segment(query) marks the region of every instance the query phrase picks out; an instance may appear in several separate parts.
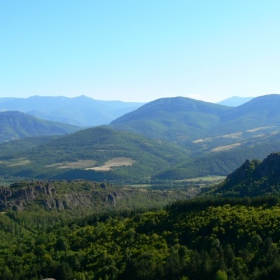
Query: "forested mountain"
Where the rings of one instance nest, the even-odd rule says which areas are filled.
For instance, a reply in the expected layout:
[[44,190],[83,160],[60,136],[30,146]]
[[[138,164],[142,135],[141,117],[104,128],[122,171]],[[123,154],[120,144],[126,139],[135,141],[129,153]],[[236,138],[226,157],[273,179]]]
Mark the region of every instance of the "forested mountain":
[[57,122],[61,122],[79,126],[94,126],[108,124],[113,120],[128,112],[132,111],[143,105],[143,103],[114,101],[107,101],[97,100],[84,96],[82,96],[71,98],[60,96],[61,97],[47,96],[34,96],[27,98],[0,98],[0,111],[20,111],[41,118]]
[[10,156],[6,154],[0,158],[0,174],[3,175],[43,178],[77,179],[82,178],[100,181],[105,180],[109,180],[113,181],[125,179],[134,180],[144,180],[148,179],[153,175],[169,167],[173,164],[179,163],[182,159],[188,157],[189,152],[185,149],[176,145],[153,140],[140,135],[131,134],[114,130],[108,127],[99,127],[82,130],[70,135],[64,136],[41,145],[19,153],[11,153]]
[[263,159],[267,154],[280,150],[279,134],[280,130],[280,95],[273,94],[255,98],[244,104],[234,108],[218,105],[181,97],[160,99],[147,104],[135,111],[127,114],[111,123],[112,126],[117,129],[143,134],[154,139],[164,139],[183,146],[191,151],[190,157],[180,163],[180,164],[158,174],[153,178],[158,178],[165,179],[169,178],[176,179],[181,179],[212,174],[221,175],[226,175],[231,172],[247,159]]
[[271,195],[280,194],[280,152],[276,153],[273,153],[266,157],[263,161],[253,160],[252,161],[246,160],[244,164],[232,173],[227,176],[226,180],[217,186],[213,194],[228,196],[250,196]]
[[135,111],[129,113],[111,122],[111,124],[114,128],[135,133],[138,133],[154,139],[160,139],[181,144],[202,137],[214,126],[218,124],[223,113],[231,109],[228,107],[224,106],[182,97],[177,97],[173,98],[165,98],[159,99],[144,105]]
[[280,103],[280,95],[276,94],[272,94],[255,98],[244,104],[234,108],[205,102],[183,97],[159,99],[144,105],[137,110],[129,113],[115,120],[111,124],[113,127],[118,129],[142,134],[148,137],[158,139],[164,139],[171,142],[175,142],[181,145],[188,145],[193,141],[197,143],[211,142],[211,148],[219,145],[222,139],[224,145],[259,136],[264,133],[280,132],[280,113],[279,109]]
[[72,133],[79,130],[80,128],[76,126],[62,123],[48,121],[31,116],[17,111],[9,111],[0,113],[0,143],[22,138],[34,136],[39,136],[62,135]]

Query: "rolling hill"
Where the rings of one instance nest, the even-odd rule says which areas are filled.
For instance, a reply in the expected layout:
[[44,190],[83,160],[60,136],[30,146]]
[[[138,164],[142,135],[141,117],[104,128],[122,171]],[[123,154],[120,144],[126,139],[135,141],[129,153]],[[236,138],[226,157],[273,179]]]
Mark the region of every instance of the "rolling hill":
[[28,98],[0,98],[0,111],[20,111],[41,118],[52,121],[67,123],[79,126],[94,126],[108,124],[113,120],[128,112],[133,111],[145,103],[113,101],[107,101],[97,100],[84,96],[82,96],[71,98],[61,96],[57,97],[49,96],[33,96]]
[[98,127],[79,131],[73,134],[64,136],[41,145],[18,153],[11,153],[9,157],[6,153],[0,160],[0,175],[6,175],[36,178],[77,179],[81,178],[99,181],[108,180],[118,180],[127,179],[132,180],[136,179],[144,180],[161,171],[168,168],[173,164],[177,164],[184,158],[188,157],[189,152],[185,149],[172,144],[154,140],[138,135],[117,131],[107,127]]
[[72,133],[77,131],[81,128],[72,125],[61,123],[48,121],[31,116],[17,111],[8,111],[0,113],[0,143],[22,138],[29,137],[39,136],[62,135]]

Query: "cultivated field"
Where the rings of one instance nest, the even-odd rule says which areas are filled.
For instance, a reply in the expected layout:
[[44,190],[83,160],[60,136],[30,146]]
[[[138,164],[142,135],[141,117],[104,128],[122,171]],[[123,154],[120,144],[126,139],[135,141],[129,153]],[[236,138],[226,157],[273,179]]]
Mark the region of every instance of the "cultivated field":
[[86,168],[86,170],[106,171],[108,171],[112,169],[114,167],[125,166],[129,166],[133,165],[136,161],[130,158],[122,157],[116,157],[106,162],[104,165],[90,168]]

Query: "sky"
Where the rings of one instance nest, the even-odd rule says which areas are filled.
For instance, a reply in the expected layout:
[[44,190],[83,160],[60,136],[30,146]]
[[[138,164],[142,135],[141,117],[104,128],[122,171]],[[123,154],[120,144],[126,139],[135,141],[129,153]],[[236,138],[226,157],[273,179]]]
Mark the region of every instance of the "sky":
[[148,102],[159,98],[181,96],[212,102],[217,102],[233,96],[254,97],[274,93],[280,93],[280,16],[280,1],[236,0],[143,0],[139,1],[109,0],[32,0],[1,0],[0,5],[0,97],[59,96],[75,97],[82,95],[101,100],[116,100],[142,102]]

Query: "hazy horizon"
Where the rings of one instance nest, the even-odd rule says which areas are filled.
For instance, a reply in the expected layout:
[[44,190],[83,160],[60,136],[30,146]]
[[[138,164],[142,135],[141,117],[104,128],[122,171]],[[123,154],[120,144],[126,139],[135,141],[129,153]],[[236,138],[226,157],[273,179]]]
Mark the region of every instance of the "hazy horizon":
[[145,102],[146,101],[140,102],[142,101],[129,101],[117,99],[107,99],[109,100],[95,98],[88,96],[81,94],[83,95],[75,96],[70,96],[72,97],[60,95],[55,96],[47,95],[34,95],[25,97],[21,97],[9,96],[11,97],[4,96],[0,96],[0,99],[9,98],[19,98],[26,99],[35,97],[39,96],[40,97],[57,97],[76,98],[81,97],[83,96],[91,98],[95,100],[102,101],[106,101],[110,102],[110,101],[114,102],[115,101],[126,102],[131,103],[129,102],[142,103],[148,103],[156,100],[162,98],[169,98],[182,97],[191,98],[196,100],[208,102],[213,103],[218,103],[223,101],[226,100],[234,98],[254,98],[259,96],[250,97],[248,96],[240,97],[242,96],[231,96],[224,99],[213,102],[205,100],[202,100],[198,98],[196,98],[185,96],[174,96],[168,97],[168,96],[156,98]]

